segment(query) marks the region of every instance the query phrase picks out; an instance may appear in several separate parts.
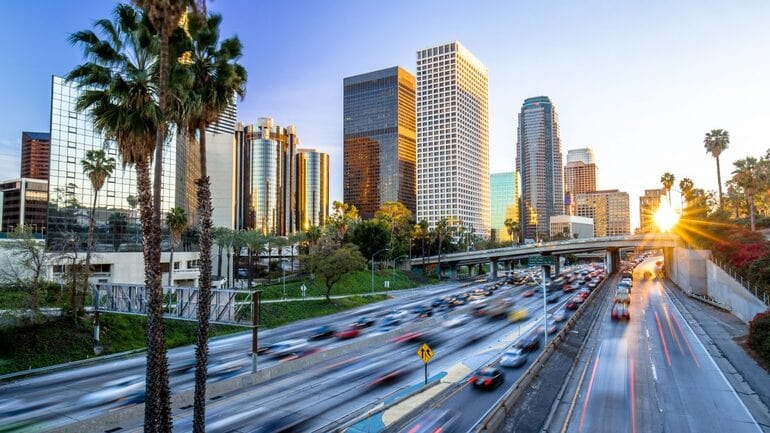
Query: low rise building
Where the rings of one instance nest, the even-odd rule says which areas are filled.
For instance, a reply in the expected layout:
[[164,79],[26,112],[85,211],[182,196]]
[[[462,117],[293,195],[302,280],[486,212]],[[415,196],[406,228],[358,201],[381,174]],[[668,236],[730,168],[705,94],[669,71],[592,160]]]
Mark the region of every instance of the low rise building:
[[594,237],[594,222],[592,218],[583,217],[571,215],[557,215],[550,217],[550,235],[552,239],[560,235],[570,239],[584,239]]

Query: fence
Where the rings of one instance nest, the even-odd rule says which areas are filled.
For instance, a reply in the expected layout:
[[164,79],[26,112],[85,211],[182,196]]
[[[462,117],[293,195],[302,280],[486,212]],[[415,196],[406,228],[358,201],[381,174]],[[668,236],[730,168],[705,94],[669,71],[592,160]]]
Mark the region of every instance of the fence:
[[762,284],[753,283],[747,280],[736,270],[727,264],[712,257],[710,260],[713,264],[720,268],[737,282],[745,289],[766,305],[770,306],[770,287]]

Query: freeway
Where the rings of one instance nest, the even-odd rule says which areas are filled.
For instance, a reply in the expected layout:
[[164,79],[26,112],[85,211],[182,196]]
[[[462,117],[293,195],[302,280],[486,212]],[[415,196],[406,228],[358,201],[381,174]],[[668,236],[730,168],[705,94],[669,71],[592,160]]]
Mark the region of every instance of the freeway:
[[608,299],[592,336],[596,341],[595,350],[585,352],[590,357],[583,372],[582,384],[573,396],[574,407],[565,430],[572,433],[593,432],[761,432],[762,430],[666,293],[668,289],[661,281],[641,278],[646,270],[652,271],[654,258],[639,265],[635,271],[634,285],[631,292],[630,321],[611,321],[610,310],[613,300]]

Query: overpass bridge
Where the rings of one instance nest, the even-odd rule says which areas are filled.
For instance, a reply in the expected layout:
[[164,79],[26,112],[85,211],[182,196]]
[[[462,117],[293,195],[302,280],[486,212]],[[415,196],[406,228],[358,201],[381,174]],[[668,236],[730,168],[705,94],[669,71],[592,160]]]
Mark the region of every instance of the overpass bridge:
[[[492,278],[496,277],[498,264],[503,263],[506,269],[510,269],[512,261],[535,255],[554,256],[558,257],[563,255],[601,251],[605,252],[610,269],[613,273],[618,270],[620,265],[620,249],[664,249],[664,255],[667,259],[674,256],[670,253],[680,240],[676,235],[659,233],[637,235],[565,240],[492,249],[439,255],[421,258],[413,258],[410,263],[413,268],[433,267],[437,266],[441,275],[447,275],[451,278],[456,277],[458,267],[466,266],[472,271],[477,266],[488,263],[492,265]],[[559,271],[559,262],[557,258],[556,270]],[[670,261],[666,260],[667,268]]]

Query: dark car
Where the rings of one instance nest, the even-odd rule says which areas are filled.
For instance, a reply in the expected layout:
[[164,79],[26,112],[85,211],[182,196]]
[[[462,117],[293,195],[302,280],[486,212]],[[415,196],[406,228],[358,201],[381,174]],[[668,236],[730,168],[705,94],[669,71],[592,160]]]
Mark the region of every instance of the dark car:
[[611,320],[630,320],[630,315],[628,309],[626,305],[622,303],[618,303],[613,306],[611,313]]
[[555,292],[551,294],[546,298],[547,303],[556,303],[560,300],[561,296],[561,294],[557,292]]
[[460,414],[455,411],[443,409],[431,409],[423,414],[409,425],[404,431],[410,433],[452,433],[456,431],[458,421]]
[[577,310],[581,304],[582,303],[582,299],[578,297],[580,301],[579,303],[575,298],[571,298],[565,305],[565,309],[570,310]]
[[415,313],[417,317],[428,317],[432,316],[432,311],[430,307],[424,306],[419,306],[415,308],[414,313]]
[[375,319],[371,317],[365,316],[358,318],[352,325],[353,327],[360,328],[365,328],[373,326],[375,322]]
[[540,342],[540,338],[541,334],[533,332],[527,335],[521,339],[516,343],[515,347],[519,348],[525,351],[533,351],[539,348]]
[[329,326],[321,326],[314,329],[311,333],[309,340],[318,340],[328,338],[333,336],[336,331],[333,327]]
[[496,388],[504,382],[504,373],[499,369],[490,367],[486,367],[475,372],[470,379],[470,383],[476,388],[491,390]]

